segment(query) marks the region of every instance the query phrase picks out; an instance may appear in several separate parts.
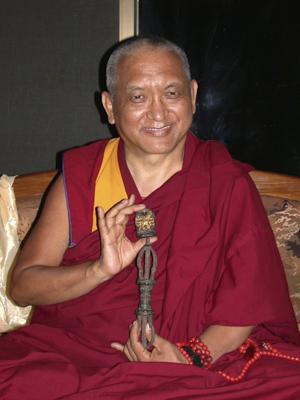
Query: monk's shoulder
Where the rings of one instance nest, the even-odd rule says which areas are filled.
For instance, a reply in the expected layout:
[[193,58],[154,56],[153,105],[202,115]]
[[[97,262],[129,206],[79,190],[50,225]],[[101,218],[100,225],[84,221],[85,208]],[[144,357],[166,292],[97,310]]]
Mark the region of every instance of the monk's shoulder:
[[257,202],[258,195],[254,184],[249,174],[253,167],[243,162],[233,159],[225,145],[217,141],[210,141],[206,144],[209,148],[210,160],[210,187],[212,198],[216,198],[216,206],[220,205],[222,197],[224,199],[239,197],[237,198],[246,198],[251,197]]
[[226,176],[234,178],[245,176],[248,176],[249,172],[254,169],[251,165],[235,159],[232,157],[229,151],[224,144],[219,141],[215,140],[211,140],[206,143],[209,149],[210,157],[210,165],[212,173],[215,177],[220,176],[224,178]]
[[86,166],[95,162],[103,152],[106,145],[109,139],[103,139],[85,145],[76,147],[66,151],[63,156],[64,164],[69,167]]

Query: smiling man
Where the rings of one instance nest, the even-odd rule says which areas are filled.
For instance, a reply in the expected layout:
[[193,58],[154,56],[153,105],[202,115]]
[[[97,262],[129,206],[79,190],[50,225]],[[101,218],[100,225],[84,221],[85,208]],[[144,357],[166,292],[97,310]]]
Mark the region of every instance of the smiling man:
[[[111,399],[193,399],[297,399],[300,395],[300,340],[288,295],[284,274],[272,233],[258,194],[248,174],[249,168],[233,160],[220,143],[199,141],[189,130],[196,104],[197,82],[191,79],[188,61],[182,49],[162,38],[133,38],[120,44],[112,54],[107,65],[107,92],[102,93],[102,101],[110,123],[116,125],[120,138],[100,141],[65,153],[63,171],[52,187],[38,222],[24,246],[13,274],[11,295],[21,305],[32,304],[36,306],[31,325],[0,338],[0,393],[3,399],[88,399],[92,398]],[[136,255],[145,243],[145,239],[136,240],[134,214],[146,207],[155,212],[157,236],[151,240],[158,256],[158,264],[152,302],[156,335],[152,349],[146,351],[139,342],[140,326],[135,322],[138,299]]]
[[[144,196],[148,195],[160,186],[171,176],[182,168],[185,141],[195,108],[197,85],[196,81],[191,81],[188,66],[183,69],[183,62],[176,52],[168,51],[163,47],[141,46],[136,52],[128,52],[127,56],[113,55],[108,64],[108,73],[115,73],[114,82],[109,78],[108,83],[110,93],[104,92],[102,97],[104,106],[108,115],[109,122],[116,125],[119,133],[125,144],[126,161],[140,193]],[[118,74],[114,69],[118,64]]]

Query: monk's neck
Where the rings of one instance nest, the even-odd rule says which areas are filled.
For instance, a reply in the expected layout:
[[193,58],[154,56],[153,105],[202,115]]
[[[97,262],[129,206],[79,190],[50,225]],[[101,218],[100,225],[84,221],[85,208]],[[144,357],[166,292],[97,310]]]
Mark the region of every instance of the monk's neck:
[[142,158],[127,154],[126,159],[127,164],[133,178],[141,196],[146,197],[165,183],[169,178],[182,169],[183,161],[183,154],[177,155],[176,157],[163,155],[147,155]]

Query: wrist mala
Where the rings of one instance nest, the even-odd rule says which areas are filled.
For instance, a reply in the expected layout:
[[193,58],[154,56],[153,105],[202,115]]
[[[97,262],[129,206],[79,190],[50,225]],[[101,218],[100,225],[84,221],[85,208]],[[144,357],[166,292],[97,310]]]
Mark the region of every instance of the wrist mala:
[[200,367],[206,368],[206,369],[210,367],[212,362],[212,357],[210,352],[207,346],[197,337],[193,337],[187,342],[180,342],[176,343],[176,346],[181,353],[186,359],[190,365],[194,365]]

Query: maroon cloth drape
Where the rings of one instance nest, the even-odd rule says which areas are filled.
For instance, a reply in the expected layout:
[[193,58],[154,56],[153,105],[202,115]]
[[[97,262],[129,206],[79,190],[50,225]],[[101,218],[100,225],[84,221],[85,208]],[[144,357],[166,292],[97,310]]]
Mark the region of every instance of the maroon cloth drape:
[[[235,326],[256,325],[252,337],[259,343],[268,341],[285,354],[300,356],[299,335],[289,299],[284,273],[271,230],[258,194],[248,174],[249,168],[233,160],[221,144],[214,142],[201,142],[189,133],[186,143],[183,169],[143,201],[156,215],[158,241],[153,245],[158,256],[157,282],[153,290],[154,325],[158,334],[172,342],[198,335],[211,324]],[[136,267],[131,265],[113,278],[82,297],[57,305],[37,307],[31,325],[0,338],[0,393],[3,399],[38,399],[198,399],[300,399],[300,363],[266,357],[256,362],[241,382],[231,384],[216,371],[221,370],[237,376],[247,361],[237,350],[222,356],[209,371],[192,366],[166,363],[129,363],[123,355],[110,347],[112,341],[126,342],[128,334],[128,326],[135,318],[138,296]],[[70,266],[99,257],[100,245],[98,232],[90,233],[90,221],[93,211],[94,182],[101,163],[103,150],[106,142],[102,141],[67,153],[64,160],[64,173],[71,221],[72,245],[65,254],[64,265]],[[142,201],[125,162],[123,142],[119,144],[119,162],[127,193],[135,193],[138,202]],[[126,234],[135,241],[134,218],[130,218]]]

